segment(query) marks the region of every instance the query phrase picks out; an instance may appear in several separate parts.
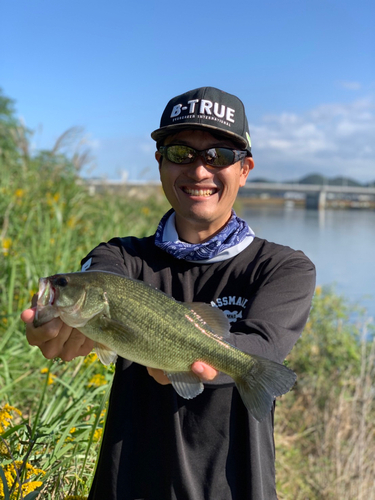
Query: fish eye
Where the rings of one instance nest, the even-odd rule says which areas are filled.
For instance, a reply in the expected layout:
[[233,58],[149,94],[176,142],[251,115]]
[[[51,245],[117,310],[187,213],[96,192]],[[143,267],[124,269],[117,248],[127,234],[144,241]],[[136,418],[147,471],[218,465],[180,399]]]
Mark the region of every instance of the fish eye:
[[56,285],[60,287],[64,287],[67,286],[68,282],[68,280],[64,277],[59,277],[55,282]]

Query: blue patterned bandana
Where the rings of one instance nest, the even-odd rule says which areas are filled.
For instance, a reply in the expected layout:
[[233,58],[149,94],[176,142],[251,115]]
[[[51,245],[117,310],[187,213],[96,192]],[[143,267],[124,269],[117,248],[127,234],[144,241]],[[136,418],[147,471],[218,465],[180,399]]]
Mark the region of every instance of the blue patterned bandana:
[[155,245],[179,259],[183,259],[192,262],[209,263],[225,260],[238,254],[252,242],[254,238],[254,233],[244,220],[236,216],[235,212],[232,209],[232,216],[228,223],[221,231],[208,241],[200,244],[192,244],[180,241],[175,226],[175,214],[173,208],[164,215],[159,224],[155,236]]

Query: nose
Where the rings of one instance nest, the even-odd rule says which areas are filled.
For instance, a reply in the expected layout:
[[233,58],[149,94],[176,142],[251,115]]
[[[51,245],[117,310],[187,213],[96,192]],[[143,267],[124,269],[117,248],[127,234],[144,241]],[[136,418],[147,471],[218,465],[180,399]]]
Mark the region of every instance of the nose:
[[194,162],[186,165],[186,172],[189,177],[195,180],[201,180],[212,177],[212,167],[205,163],[205,159],[201,156],[197,156]]

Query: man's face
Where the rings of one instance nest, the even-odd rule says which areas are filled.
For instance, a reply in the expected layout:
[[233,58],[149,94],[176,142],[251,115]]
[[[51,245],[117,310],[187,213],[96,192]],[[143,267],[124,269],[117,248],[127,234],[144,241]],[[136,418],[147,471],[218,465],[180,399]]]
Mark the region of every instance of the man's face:
[[[243,166],[238,162],[227,167],[214,167],[206,164],[204,158],[198,156],[192,164],[174,164],[163,157],[160,166],[160,177],[165,194],[169,202],[176,212],[176,225],[180,238],[195,243],[207,239],[220,230],[228,221],[231,215],[232,207],[240,187],[245,184],[249,172],[254,166],[252,158],[247,157],[243,162]],[[238,149],[233,142],[228,139],[219,139],[207,132],[199,130],[186,130],[167,137],[163,145],[180,144],[187,145],[197,150],[203,150],[218,146]],[[159,162],[162,156],[157,151],[156,157]]]

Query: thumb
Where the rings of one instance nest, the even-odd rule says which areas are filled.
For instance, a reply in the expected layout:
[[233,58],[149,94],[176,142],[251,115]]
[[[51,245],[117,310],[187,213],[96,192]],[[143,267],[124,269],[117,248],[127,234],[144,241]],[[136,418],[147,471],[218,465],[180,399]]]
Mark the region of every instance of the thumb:
[[193,364],[191,368],[194,373],[204,380],[209,381],[211,381],[217,376],[218,372],[216,369],[205,363],[198,361],[194,363]]
[[22,312],[20,316],[22,321],[25,323],[32,323],[34,319],[35,315],[36,309],[34,306],[33,308],[27,309]]

